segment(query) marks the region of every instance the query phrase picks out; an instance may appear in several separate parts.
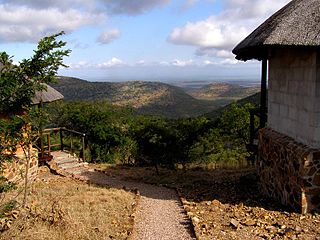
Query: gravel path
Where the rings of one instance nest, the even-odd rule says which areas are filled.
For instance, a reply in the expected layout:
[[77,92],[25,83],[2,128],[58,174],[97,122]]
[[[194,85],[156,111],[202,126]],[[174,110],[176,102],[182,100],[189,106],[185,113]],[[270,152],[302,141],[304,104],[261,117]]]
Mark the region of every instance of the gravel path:
[[138,189],[141,195],[141,200],[138,206],[137,212],[135,217],[135,221],[133,235],[133,239],[138,240],[187,240],[195,239],[191,231],[191,224],[185,213],[175,190],[169,189],[164,187],[160,187],[148,184],[125,181],[112,177],[100,172],[85,172],[80,175],[93,183],[106,185],[117,188]]
[[133,237],[134,240],[187,240],[195,239],[193,232],[191,230],[191,223],[184,211],[179,198],[175,190],[142,183],[126,181],[122,180],[119,178],[109,176],[101,172],[95,171],[83,165],[78,163],[76,159],[71,159],[73,158],[63,152],[58,152],[54,154],[55,164],[51,166],[57,170],[74,176],[83,180],[88,180],[89,182],[101,185],[107,185],[116,188],[124,188],[132,190],[138,189],[141,195],[141,200],[138,206],[135,218]]

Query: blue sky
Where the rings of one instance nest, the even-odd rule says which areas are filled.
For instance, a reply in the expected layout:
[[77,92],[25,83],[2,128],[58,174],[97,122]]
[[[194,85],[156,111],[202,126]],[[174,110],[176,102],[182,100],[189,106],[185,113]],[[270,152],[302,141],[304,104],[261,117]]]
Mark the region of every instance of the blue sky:
[[71,55],[64,61],[70,68],[60,70],[59,74],[64,75],[78,77],[88,80],[110,81],[131,80],[156,80],[160,81],[181,80],[200,80],[241,79],[258,80],[260,72],[260,66],[258,62],[250,62],[244,63],[236,61],[231,52],[233,47],[273,13],[285,5],[289,0],[148,0],[30,0],[0,0],[0,49],[14,56],[15,63],[31,56],[38,40],[43,37],[63,30],[67,33],[61,38],[68,42],[68,46],[72,51]]

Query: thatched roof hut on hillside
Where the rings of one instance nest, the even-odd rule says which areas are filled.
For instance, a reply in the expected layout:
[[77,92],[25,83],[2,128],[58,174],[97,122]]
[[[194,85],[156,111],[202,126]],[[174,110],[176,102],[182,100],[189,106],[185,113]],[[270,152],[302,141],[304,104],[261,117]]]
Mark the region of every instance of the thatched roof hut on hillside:
[[269,18],[247,37],[234,48],[233,52],[236,56],[236,59],[245,61],[247,60],[254,59],[261,60],[268,57],[269,51],[274,48],[287,46],[308,48],[319,48],[320,44],[320,4],[319,0],[294,0],[292,1]]
[[63,99],[64,97],[62,94],[50,86],[46,84],[44,84],[46,88],[45,90],[40,91],[36,92],[36,94],[34,98],[32,100],[32,104],[36,105],[37,104],[44,103],[48,103]]
[[[320,9],[320,0],[293,0],[288,4],[268,19],[234,48],[233,52],[238,60],[246,61],[252,59],[262,60],[261,104],[260,109],[261,116],[266,116],[261,113],[266,111],[268,105],[268,118],[264,118],[261,125],[267,122],[267,127],[259,131],[258,164],[258,170],[262,185],[262,190],[268,195],[275,198],[301,212],[320,211],[320,150]],[[266,101],[267,77],[268,79],[268,104]]]

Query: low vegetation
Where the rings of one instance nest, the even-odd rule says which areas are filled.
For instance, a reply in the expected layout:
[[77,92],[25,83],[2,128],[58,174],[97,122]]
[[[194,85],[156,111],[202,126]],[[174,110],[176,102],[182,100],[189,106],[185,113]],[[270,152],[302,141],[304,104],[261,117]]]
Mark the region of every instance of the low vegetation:
[[212,100],[222,99],[227,100],[238,100],[247,97],[256,93],[260,91],[259,87],[255,86],[250,87],[246,87],[234,84],[224,83],[213,83],[204,86],[198,89],[193,89],[188,91],[188,93],[192,96],[197,99]]
[[188,163],[210,163],[215,164],[226,163],[233,164],[244,163],[247,155],[245,144],[248,140],[249,134],[249,110],[253,105],[240,106],[236,104],[231,105],[229,109],[216,119],[211,119],[203,117],[186,119],[179,119],[173,120],[158,117],[138,115],[130,109],[111,105],[105,102],[78,102],[74,103],[62,103],[58,104],[54,107],[50,106],[51,116],[51,122],[57,126],[62,126],[82,132],[86,133],[87,139],[87,153],[89,161],[94,162],[121,163],[120,164],[164,166],[174,169],[176,164],[182,164],[183,167]]
[[[112,189],[91,185],[74,180],[53,175],[47,172],[40,174],[38,179],[33,185],[28,205],[22,209],[12,209],[1,219],[0,226],[1,233],[0,238],[4,240],[17,239],[30,239],[39,240],[50,239],[54,240],[65,239],[127,239],[132,232],[133,224],[133,220],[132,215],[138,199],[135,194],[122,190]],[[21,201],[18,197],[17,201]],[[9,193],[14,195],[14,192]]]

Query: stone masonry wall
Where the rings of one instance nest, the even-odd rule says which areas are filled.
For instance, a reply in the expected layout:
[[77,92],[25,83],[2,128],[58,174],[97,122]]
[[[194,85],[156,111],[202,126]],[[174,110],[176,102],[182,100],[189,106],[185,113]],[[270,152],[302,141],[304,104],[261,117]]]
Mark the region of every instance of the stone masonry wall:
[[313,149],[307,146],[297,142],[291,138],[275,131],[270,128],[266,128],[259,131],[259,137],[258,171],[262,185],[262,190],[266,195],[270,196],[284,204],[290,206],[297,211],[303,214],[314,211],[320,211],[320,149]]
[[[7,162],[3,164],[3,176],[7,178],[10,181],[15,183],[20,184],[24,181],[25,171],[25,157],[23,153],[19,151],[15,156],[15,159],[11,162]],[[29,165],[28,175],[29,181],[33,181],[37,177],[38,169],[38,158],[37,154],[38,154],[37,150],[33,149],[32,153],[32,157],[30,162]]]
[[283,48],[280,50],[275,50],[270,54],[269,63],[268,118],[268,126],[277,131],[293,138],[298,141],[314,148],[320,148],[320,58],[320,53],[311,49]]

